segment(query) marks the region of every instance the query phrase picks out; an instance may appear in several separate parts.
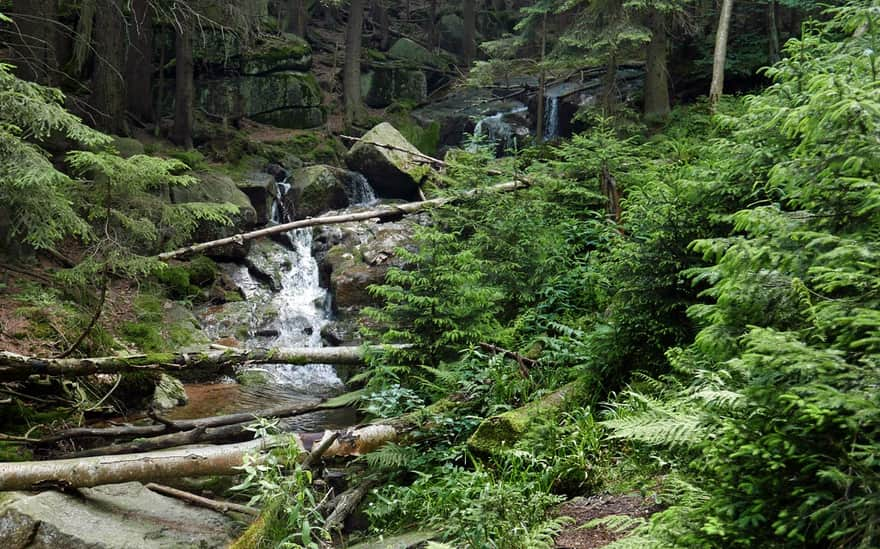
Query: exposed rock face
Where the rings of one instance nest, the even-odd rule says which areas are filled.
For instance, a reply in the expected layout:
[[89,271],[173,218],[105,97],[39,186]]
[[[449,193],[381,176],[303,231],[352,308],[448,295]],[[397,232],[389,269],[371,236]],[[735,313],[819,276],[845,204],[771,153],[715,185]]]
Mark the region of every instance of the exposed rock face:
[[427,97],[427,79],[425,73],[420,70],[414,69],[390,67],[374,67],[373,70],[363,75],[361,80],[362,94],[367,105],[376,108],[386,107],[397,101],[409,101],[417,104],[425,101]]
[[233,520],[219,513],[190,505],[149,491],[141,483],[126,483],[81,490],[79,497],[49,490],[35,495],[21,492],[12,492],[0,496],[0,536],[4,549],[116,549],[121,548],[164,549],[201,547],[205,548],[226,547],[231,541],[237,526]]
[[256,223],[263,226],[271,220],[272,210],[273,203],[276,199],[278,191],[276,183],[276,177],[269,173],[263,172],[256,172],[247,176],[244,181],[238,183],[238,187],[248,198],[255,210],[257,218]]
[[288,255],[288,250],[274,241],[266,239],[262,239],[255,242],[245,258],[245,263],[253,276],[268,285],[271,290],[276,292],[281,290],[282,284],[282,269],[289,269],[291,265],[289,258],[279,263],[279,259]]
[[445,64],[442,58],[431,53],[428,49],[408,38],[403,37],[397,40],[388,51],[388,55],[396,59],[410,63],[414,66],[433,67],[440,68]]
[[[225,225],[215,222],[201,221],[192,238],[196,242],[218,239],[245,231],[256,226],[258,222],[258,215],[246,194],[239,189],[231,178],[225,175],[213,172],[196,172],[195,176],[200,182],[186,187],[176,187],[171,190],[171,201],[176,204],[198,202],[230,203],[238,207],[238,214],[233,216],[233,224]],[[249,241],[242,244],[234,244],[214,249],[211,254],[213,257],[239,259],[246,255],[249,245]]]
[[281,71],[257,76],[245,76],[207,79],[199,79],[196,83],[197,96],[196,101],[198,107],[209,113],[233,117],[246,116],[260,122],[288,128],[308,128],[317,126],[323,123],[323,112],[321,108],[321,92],[313,74],[290,71]]
[[[420,152],[401,135],[399,131],[386,121],[369,130],[349,151],[346,156],[346,162],[350,169],[361,173],[367,178],[379,197],[386,198],[399,198],[407,200],[418,199],[418,163],[413,160]],[[388,148],[382,145],[391,145],[394,149]]]
[[151,408],[162,410],[172,408],[186,404],[188,400],[184,386],[179,380],[169,375],[162,373],[154,392],[151,404]]

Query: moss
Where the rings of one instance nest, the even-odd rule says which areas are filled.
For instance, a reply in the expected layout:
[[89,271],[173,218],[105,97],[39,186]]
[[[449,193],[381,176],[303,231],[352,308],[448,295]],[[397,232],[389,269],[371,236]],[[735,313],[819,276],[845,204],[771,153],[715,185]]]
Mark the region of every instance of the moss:
[[212,260],[205,256],[198,256],[189,262],[188,266],[190,283],[203,288],[210,287],[216,280],[219,270],[217,264]]
[[230,549],[257,549],[263,545],[264,533],[266,526],[265,521],[262,517],[258,517],[247,529],[230,547]]
[[224,294],[224,300],[227,302],[239,302],[244,301],[244,299],[239,292],[235,291],[225,291]]
[[125,339],[136,346],[140,350],[149,352],[161,350],[165,348],[165,342],[156,323],[146,322],[125,322],[121,328],[121,333]]
[[250,369],[242,372],[236,376],[236,379],[240,385],[246,387],[263,386],[268,385],[272,380],[266,371],[255,369]]
[[179,160],[188,166],[189,168],[194,170],[198,169],[202,169],[207,165],[203,154],[196,150],[175,150],[169,152],[168,155],[172,158]]
[[23,445],[7,442],[0,441],[0,462],[30,461],[33,457],[32,452]]

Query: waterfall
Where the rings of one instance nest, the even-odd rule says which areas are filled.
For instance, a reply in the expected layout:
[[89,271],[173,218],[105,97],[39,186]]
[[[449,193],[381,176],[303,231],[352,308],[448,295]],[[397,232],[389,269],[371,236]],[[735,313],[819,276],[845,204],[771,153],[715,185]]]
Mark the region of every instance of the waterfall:
[[[519,105],[508,110],[498,112],[489,116],[483,118],[478,121],[473,132],[474,137],[485,137],[485,142],[501,146],[501,151],[516,147],[516,137],[509,123],[504,120],[505,116],[519,114],[527,111],[528,107]],[[472,143],[468,148],[468,152],[475,152],[477,148],[476,144]]]
[[544,140],[551,140],[559,137],[559,96],[548,96],[545,100],[545,121]]
[[365,177],[361,174],[357,172],[349,172],[345,182],[346,194],[350,205],[367,205],[375,203],[377,198],[373,189]]

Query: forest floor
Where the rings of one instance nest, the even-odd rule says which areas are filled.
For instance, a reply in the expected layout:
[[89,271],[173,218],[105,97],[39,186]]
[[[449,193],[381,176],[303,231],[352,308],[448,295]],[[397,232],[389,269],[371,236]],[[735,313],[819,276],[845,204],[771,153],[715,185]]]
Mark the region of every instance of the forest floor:
[[615,495],[605,494],[586,497],[578,497],[561,504],[555,512],[560,516],[572,517],[573,522],[565,527],[556,538],[555,547],[559,549],[590,549],[603,547],[623,537],[626,533],[614,531],[604,526],[586,528],[582,526],[593,520],[614,515],[624,515],[633,518],[646,518],[661,508],[637,494],[623,494]]

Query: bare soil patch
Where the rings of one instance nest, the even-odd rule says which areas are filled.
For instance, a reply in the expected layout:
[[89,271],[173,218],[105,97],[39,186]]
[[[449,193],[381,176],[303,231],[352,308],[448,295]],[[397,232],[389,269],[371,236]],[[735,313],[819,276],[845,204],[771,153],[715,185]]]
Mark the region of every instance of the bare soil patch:
[[593,520],[614,515],[624,515],[636,518],[645,518],[660,510],[659,506],[637,494],[627,494],[615,495],[606,494],[587,497],[578,497],[560,505],[556,512],[560,516],[569,516],[575,521],[564,528],[556,539],[555,547],[561,549],[590,549],[603,547],[618,539],[622,538],[625,534],[614,532],[603,526],[588,528],[581,528],[581,526]]

